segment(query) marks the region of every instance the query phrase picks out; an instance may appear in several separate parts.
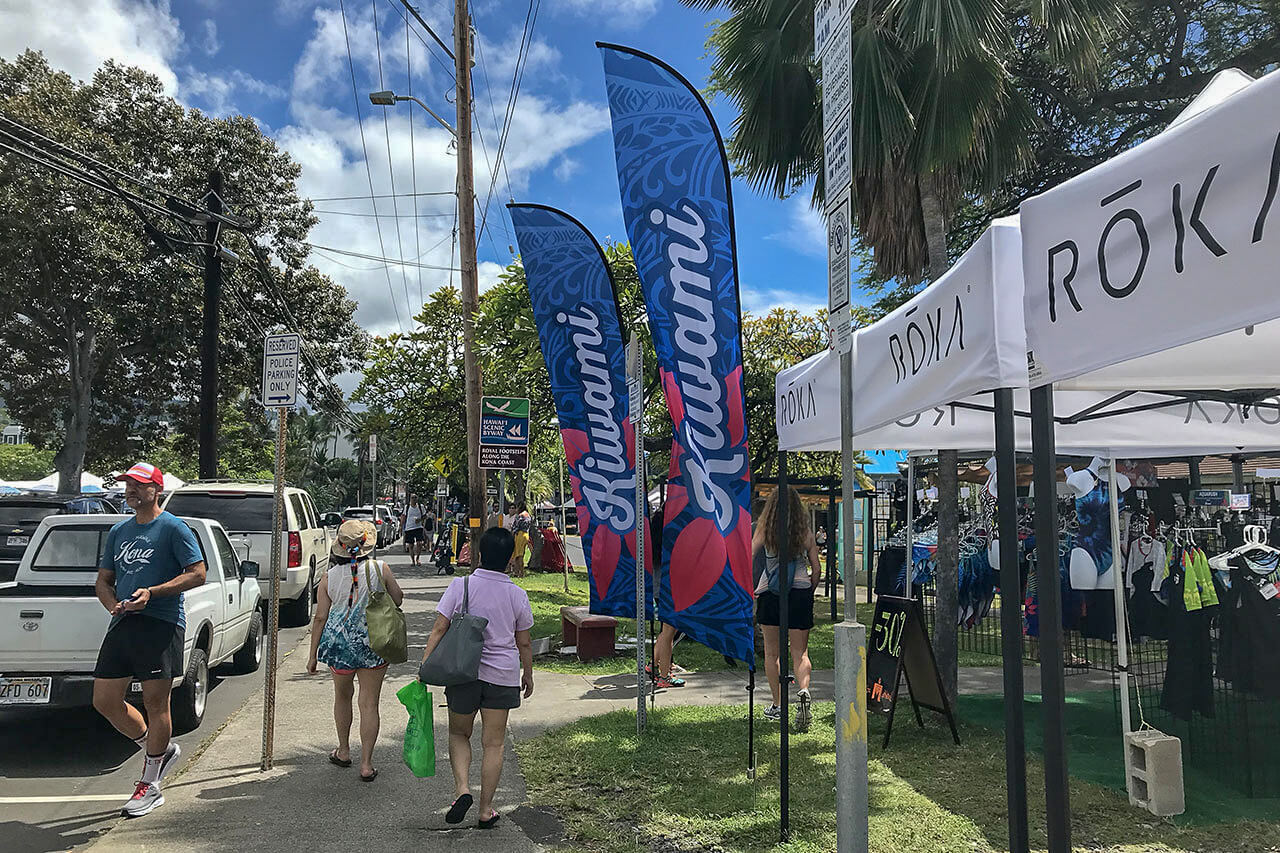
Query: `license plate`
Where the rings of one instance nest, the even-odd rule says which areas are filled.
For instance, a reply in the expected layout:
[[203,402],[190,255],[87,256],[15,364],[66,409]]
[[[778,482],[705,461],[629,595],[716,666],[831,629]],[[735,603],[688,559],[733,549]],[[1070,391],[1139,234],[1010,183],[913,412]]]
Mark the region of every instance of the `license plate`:
[[29,545],[30,537],[28,536],[17,536],[11,535],[7,537],[7,546],[19,546],[24,547]]
[[48,704],[50,699],[52,677],[12,677],[10,678],[0,678],[0,705]]

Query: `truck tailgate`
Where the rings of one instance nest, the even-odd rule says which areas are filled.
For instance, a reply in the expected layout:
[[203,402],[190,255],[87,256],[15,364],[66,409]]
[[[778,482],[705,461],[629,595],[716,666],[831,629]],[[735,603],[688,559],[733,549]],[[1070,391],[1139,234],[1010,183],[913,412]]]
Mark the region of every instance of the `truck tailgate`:
[[86,673],[93,671],[100,645],[110,623],[110,617],[89,588],[79,586],[51,587],[7,584],[0,593],[0,673],[8,674],[29,672],[50,673]]

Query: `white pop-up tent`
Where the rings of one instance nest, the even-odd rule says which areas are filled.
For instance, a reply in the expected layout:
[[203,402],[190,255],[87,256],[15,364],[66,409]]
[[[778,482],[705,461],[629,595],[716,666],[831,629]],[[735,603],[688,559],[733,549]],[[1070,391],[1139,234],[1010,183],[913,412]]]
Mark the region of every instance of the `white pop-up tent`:
[[[1280,75],[1273,73],[1253,82],[1238,72],[1223,72],[1167,131],[1021,205],[1024,275],[1023,301],[1027,336],[1036,489],[1051,479],[1056,423],[1127,409],[1133,391],[1155,389],[1175,401],[1214,399],[1275,413],[1274,359],[1280,346],[1280,294],[1273,280],[1280,263],[1280,222],[1273,221],[1273,206],[1280,183]],[[1070,849],[1070,813],[1066,783],[1064,701],[1059,642],[1061,625],[1043,623],[1044,614],[1056,620],[1056,601],[1042,601],[1042,660],[1050,664],[1043,674],[1049,850]],[[1059,410],[1054,386],[1115,391],[1107,406],[1084,412]],[[1124,630],[1117,632],[1124,729],[1129,731],[1127,655]],[[1048,500],[1036,504],[1037,537],[1051,535],[1057,526],[1056,505]]]

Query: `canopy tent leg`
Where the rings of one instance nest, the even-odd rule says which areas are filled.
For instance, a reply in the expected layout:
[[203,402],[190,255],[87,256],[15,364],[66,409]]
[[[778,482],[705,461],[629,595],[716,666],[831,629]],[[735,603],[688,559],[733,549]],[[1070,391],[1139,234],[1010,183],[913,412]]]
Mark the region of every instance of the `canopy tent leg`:
[[1027,853],[1029,846],[1027,810],[1022,632],[1021,580],[1017,556],[1017,473],[1012,389],[1005,388],[994,391],[997,482],[997,526],[999,542],[999,564],[1004,697],[1008,828],[1010,853]]
[[907,459],[906,529],[906,562],[905,597],[912,598],[912,592],[914,568],[913,560],[914,532],[913,528],[914,520],[915,481],[914,457],[908,452]]
[[1125,581],[1119,527],[1118,489],[1116,466],[1116,460],[1113,456],[1109,461],[1108,478],[1111,544],[1113,557],[1112,566],[1116,629],[1117,661],[1121,691],[1120,704],[1123,736],[1133,730],[1131,716],[1129,681],[1129,656],[1127,614],[1125,596]]
[[1039,600],[1040,655],[1044,749],[1047,839],[1049,853],[1068,853],[1071,849],[1071,829],[1066,748],[1064,668],[1056,486],[1056,462],[1052,385],[1042,385],[1031,390],[1031,427],[1035,496],[1036,569]]
[[777,550],[779,614],[779,684],[781,701],[780,786],[780,839],[782,843],[788,842],[790,837],[789,820],[789,707],[790,659],[788,622],[791,581],[789,543],[789,511],[787,465],[787,451],[778,451],[777,507]]

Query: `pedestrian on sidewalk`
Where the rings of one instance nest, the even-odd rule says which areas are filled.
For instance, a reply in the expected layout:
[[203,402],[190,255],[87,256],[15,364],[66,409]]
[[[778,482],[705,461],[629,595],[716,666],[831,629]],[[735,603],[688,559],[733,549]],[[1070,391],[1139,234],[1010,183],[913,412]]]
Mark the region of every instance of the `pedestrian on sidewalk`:
[[449,756],[458,795],[445,816],[447,824],[460,824],[473,803],[470,784],[471,742],[477,711],[482,721],[481,795],[478,826],[488,830],[500,820],[492,802],[502,771],[507,723],[510,711],[534,693],[531,634],[534,621],[527,594],[505,574],[514,550],[514,536],[500,525],[486,530],[479,540],[479,566],[468,578],[454,579],[440,600],[436,619],[422,658],[425,662],[449,629],[450,619],[462,609],[465,590],[469,613],[486,619],[478,681],[446,687],[445,693],[449,710]]
[[523,503],[520,503],[514,519],[512,529],[514,540],[514,548],[509,573],[512,577],[523,578],[525,574],[525,554],[528,549],[530,534],[532,527],[532,519]]
[[420,558],[426,541],[425,520],[425,511],[416,494],[410,496],[409,501],[401,520],[404,531],[404,544],[413,566],[420,566]]
[[[146,750],[143,773],[121,814],[138,818],[165,804],[160,785],[181,754],[178,744],[171,741],[170,694],[173,680],[184,674],[185,613],[183,592],[204,584],[207,570],[193,530],[175,516],[160,509],[159,499],[164,483],[161,469],[146,463],[135,464],[125,474],[125,499],[135,516],[115,525],[108,533],[96,583],[97,597],[112,617],[94,669],[93,706],[120,732]],[[125,699],[132,680],[140,681],[146,719]]]
[[[796,724],[799,731],[807,730],[812,720],[810,685],[812,667],[808,654],[808,637],[813,625],[814,590],[819,586],[821,575],[819,554],[807,511],[795,489],[789,487],[786,494],[788,517],[787,549],[791,559],[787,569],[791,578],[788,612],[788,633],[793,675],[798,686]],[[753,537],[753,561],[764,564],[756,589],[757,621],[761,626],[764,641],[766,672],[774,704],[764,712],[767,720],[781,720],[779,675],[780,669],[780,552],[777,527],[779,492],[775,491],[766,501]]]
[[352,519],[340,526],[333,546],[326,581],[318,586],[317,608],[311,628],[311,643],[307,671],[315,675],[320,661],[330,667],[335,691],[334,714],[338,745],[327,757],[331,763],[343,768],[352,766],[350,743],[355,685],[359,681],[359,696],[361,751],[360,779],[371,783],[379,774],[373,763],[373,753],[380,727],[379,704],[387,663],[371,649],[365,612],[371,591],[385,590],[398,607],[402,604],[404,595],[387,563],[371,559],[377,540],[377,528],[368,522]]

